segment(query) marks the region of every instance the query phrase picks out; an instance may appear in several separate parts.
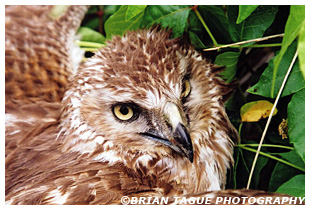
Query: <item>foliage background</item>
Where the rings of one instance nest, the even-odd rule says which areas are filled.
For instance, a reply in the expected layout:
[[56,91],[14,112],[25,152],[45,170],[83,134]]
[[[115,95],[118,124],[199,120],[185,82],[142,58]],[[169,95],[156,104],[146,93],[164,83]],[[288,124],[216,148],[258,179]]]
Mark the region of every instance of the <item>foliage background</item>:
[[[220,75],[228,82],[237,82],[237,88],[226,103],[226,109],[231,121],[239,132],[240,136],[234,151],[235,164],[228,174],[226,187],[233,189],[245,188],[258,144],[267,121],[263,117],[268,114],[280,88],[282,82],[296,51],[298,55],[277,106],[277,112],[273,117],[259,155],[251,182],[250,188],[284,193],[301,197],[305,197],[305,75],[305,57],[304,53],[305,43],[305,6],[285,6],[231,5],[227,6],[201,5],[197,6],[141,5],[110,5],[106,6],[91,6],[78,32],[82,38],[78,44],[87,51],[86,57],[92,56],[92,52],[103,46],[106,40],[115,35],[123,35],[126,31],[141,28],[147,28],[155,24],[173,29],[173,37],[182,37],[186,35],[197,50],[201,51],[206,58],[219,65],[226,66],[226,70]],[[221,46],[232,43],[251,40],[278,34],[285,34],[259,42],[254,41],[210,51],[204,51],[204,49]],[[254,113],[262,113],[250,122],[243,120],[243,115],[247,114],[254,118]],[[265,103],[257,102],[264,99]],[[266,102],[272,102],[268,106]]]

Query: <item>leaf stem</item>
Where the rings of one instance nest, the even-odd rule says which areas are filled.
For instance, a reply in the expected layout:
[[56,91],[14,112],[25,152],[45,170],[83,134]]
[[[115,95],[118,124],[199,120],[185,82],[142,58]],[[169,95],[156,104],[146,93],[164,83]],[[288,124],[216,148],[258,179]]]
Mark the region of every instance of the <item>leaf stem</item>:
[[99,21],[99,33],[103,34],[103,19],[104,11],[104,7],[103,5],[99,5],[99,11],[97,13]]
[[284,78],[281,86],[270,113],[264,130],[260,141],[258,146],[257,150],[252,166],[249,177],[246,189],[249,189],[250,184],[254,170],[258,156],[260,152],[261,147],[267,131],[270,123],[277,104],[283,90],[286,83],[288,77],[290,73],[294,63],[298,55],[298,50],[296,50],[296,52],[288,69],[286,74]]
[[80,48],[83,50],[90,52],[94,52],[100,49],[98,48]]
[[236,182],[236,178],[237,172],[236,174],[237,166],[239,161],[241,149],[238,149],[237,156],[235,160],[234,167],[233,179],[234,183],[234,188],[235,190],[237,186]]
[[[257,48],[272,47],[281,47],[282,44],[280,43],[273,43],[269,44],[256,44],[248,46],[241,46],[243,47],[239,46],[241,45],[231,46],[231,48]],[[226,46],[224,45],[218,44],[221,46]],[[205,51],[209,51],[207,48]]]
[[94,42],[82,41],[76,40],[75,43],[76,44],[80,46],[81,47],[96,48],[100,48],[106,45]]
[[[295,165],[287,161],[274,156],[264,152],[259,151],[261,152],[258,153],[266,157],[276,160],[285,164],[292,167],[304,172],[305,172],[305,169]],[[257,154],[256,152],[258,152],[254,149],[243,146],[238,146],[241,148],[245,150],[247,150],[253,152]]]
[[241,122],[238,129],[238,133],[240,138],[238,140],[238,145],[240,145],[241,138],[241,134],[243,123],[244,122]]
[[197,7],[193,7],[193,10],[202,24],[212,40],[214,46],[219,46],[216,40],[212,34],[210,30],[206,24],[204,20],[197,9]]
[[218,50],[224,48],[240,46],[240,45],[253,42],[257,42],[264,41],[270,39],[279,37],[283,37],[285,35],[283,34],[278,34],[276,35],[275,35],[259,38],[254,39],[250,40],[243,41],[230,44],[223,45],[212,48],[203,49],[205,50],[203,51],[207,51]]

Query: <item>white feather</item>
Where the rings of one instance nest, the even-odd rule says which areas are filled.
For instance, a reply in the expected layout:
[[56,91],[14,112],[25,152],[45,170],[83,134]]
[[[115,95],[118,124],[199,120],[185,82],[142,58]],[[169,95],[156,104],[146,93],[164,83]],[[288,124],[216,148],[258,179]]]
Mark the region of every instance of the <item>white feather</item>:
[[93,159],[93,160],[97,161],[101,161],[103,162],[107,161],[110,163],[108,164],[113,164],[117,162],[122,161],[121,157],[119,156],[121,155],[117,155],[116,152],[111,150],[112,151],[108,151],[100,153],[100,154]]
[[70,194],[69,192],[68,192],[64,194],[63,195],[59,189],[60,187],[56,189],[49,192],[49,193],[46,197],[45,199],[49,200],[49,203],[52,204],[56,204],[60,205],[64,204],[67,200]]

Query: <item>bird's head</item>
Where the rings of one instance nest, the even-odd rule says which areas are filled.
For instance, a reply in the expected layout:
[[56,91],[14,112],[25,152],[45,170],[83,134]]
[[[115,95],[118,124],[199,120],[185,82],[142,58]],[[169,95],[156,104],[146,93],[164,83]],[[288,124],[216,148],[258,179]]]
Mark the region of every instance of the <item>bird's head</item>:
[[65,135],[64,150],[78,151],[82,153],[88,153],[95,161],[107,161],[111,164],[118,162],[135,165],[139,160],[150,167],[152,163],[162,160],[162,164],[171,165],[171,170],[177,162],[183,167],[188,166],[192,168],[192,164],[201,164],[203,172],[213,167],[213,173],[223,173],[217,179],[224,179],[223,175],[232,160],[232,143],[229,137],[234,131],[225,113],[222,100],[225,89],[220,79],[215,76],[215,67],[203,59],[200,54],[191,47],[182,46],[178,40],[169,38],[170,33],[157,28],[135,32],[129,32],[125,37],[116,37],[81,66],[71,83],[63,100],[62,128]]

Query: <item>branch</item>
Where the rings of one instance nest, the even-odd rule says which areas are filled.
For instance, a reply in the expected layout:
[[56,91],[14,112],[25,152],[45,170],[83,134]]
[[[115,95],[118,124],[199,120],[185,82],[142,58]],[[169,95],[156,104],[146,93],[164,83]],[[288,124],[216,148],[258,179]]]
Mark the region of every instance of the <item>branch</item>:
[[225,48],[239,46],[243,44],[254,42],[258,42],[263,41],[270,39],[279,37],[283,37],[285,35],[283,34],[279,34],[275,35],[259,38],[254,39],[245,41],[238,42],[230,44],[220,46],[211,48],[204,49],[203,51],[211,51],[220,49]]
[[[294,148],[292,147],[280,145],[267,144],[263,144],[260,146],[265,147],[270,147],[277,148],[286,149],[293,150]],[[259,144],[239,144],[234,146],[239,147],[243,147],[247,146],[252,147],[258,147]]]

